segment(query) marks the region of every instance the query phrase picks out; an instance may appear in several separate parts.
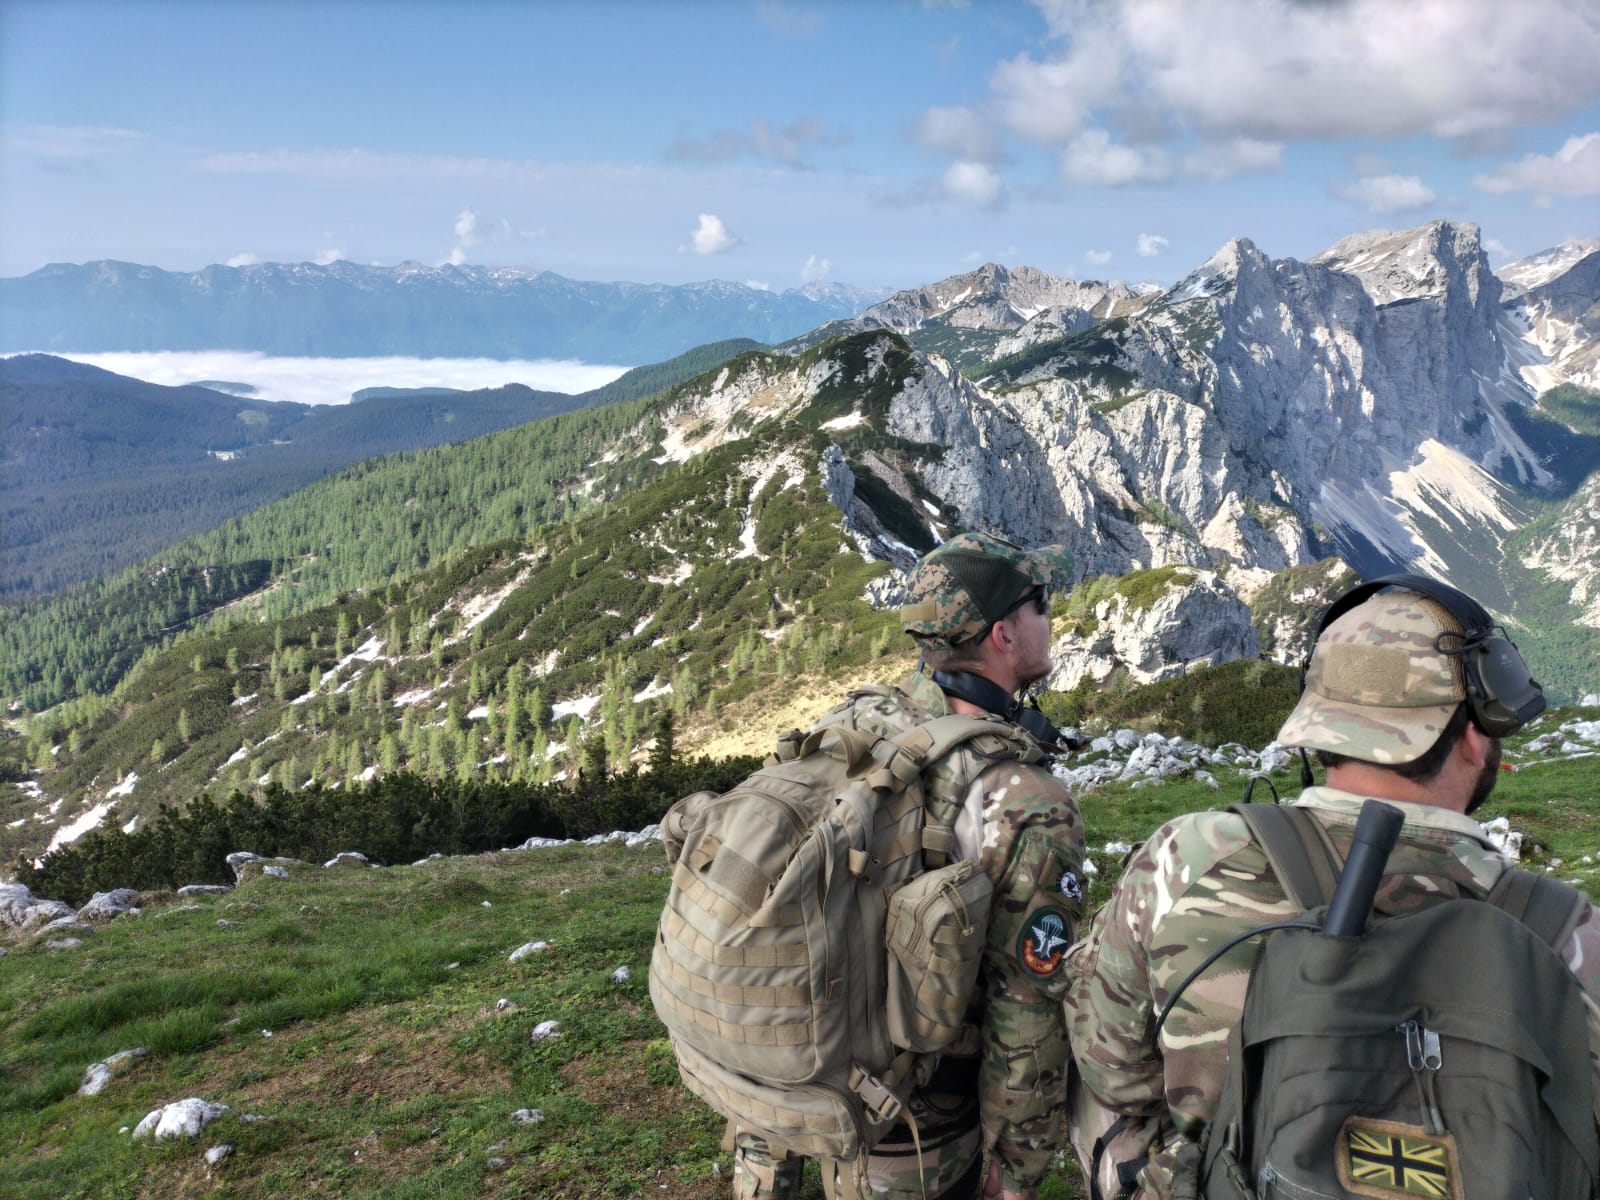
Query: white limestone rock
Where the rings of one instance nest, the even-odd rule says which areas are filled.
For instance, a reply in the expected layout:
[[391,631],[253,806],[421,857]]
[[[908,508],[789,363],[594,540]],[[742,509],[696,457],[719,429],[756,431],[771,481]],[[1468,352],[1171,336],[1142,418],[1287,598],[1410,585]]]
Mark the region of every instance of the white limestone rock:
[[90,1065],[86,1070],[83,1081],[78,1091],[78,1095],[89,1096],[96,1095],[104,1089],[122,1069],[132,1062],[147,1057],[150,1053],[148,1049],[142,1047],[121,1051],[104,1060]]
[[524,960],[534,954],[541,953],[549,949],[549,945],[547,941],[540,940],[523,944],[510,953],[508,961],[514,963]]
[[197,1097],[190,1097],[153,1110],[144,1117],[133,1131],[133,1138],[151,1137],[160,1140],[182,1137],[196,1137],[208,1126],[228,1111],[228,1106],[209,1102]]

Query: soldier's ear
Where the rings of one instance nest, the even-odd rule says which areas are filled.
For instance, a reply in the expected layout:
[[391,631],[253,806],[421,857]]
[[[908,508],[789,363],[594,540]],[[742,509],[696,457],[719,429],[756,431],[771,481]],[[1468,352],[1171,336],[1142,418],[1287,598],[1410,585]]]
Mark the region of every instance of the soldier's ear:
[[1489,763],[1493,748],[1497,740],[1482,732],[1474,722],[1468,721],[1452,752],[1466,754],[1468,765],[1474,769],[1481,769]]

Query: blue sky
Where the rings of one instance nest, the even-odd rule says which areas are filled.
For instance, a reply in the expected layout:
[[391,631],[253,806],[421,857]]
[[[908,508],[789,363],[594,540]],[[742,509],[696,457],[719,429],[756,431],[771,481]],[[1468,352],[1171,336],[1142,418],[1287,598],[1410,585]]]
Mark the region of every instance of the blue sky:
[[1600,232],[1600,12],[1593,0],[1068,0],[960,4],[894,0],[645,2],[254,0],[0,0],[0,275],[21,275],[51,262],[115,258],[179,270],[253,261],[461,262],[545,268],[575,278],[679,282],[716,277],[786,289],[815,279],[894,288],[930,282],[990,260],[1085,277],[1174,281],[1237,235],[1275,256],[1309,257],[1348,233],[1448,219],[1477,222],[1498,262]]

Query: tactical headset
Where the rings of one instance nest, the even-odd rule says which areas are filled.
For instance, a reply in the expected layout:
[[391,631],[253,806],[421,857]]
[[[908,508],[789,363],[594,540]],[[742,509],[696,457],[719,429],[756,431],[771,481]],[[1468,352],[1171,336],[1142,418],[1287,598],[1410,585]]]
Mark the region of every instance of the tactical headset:
[[[1444,631],[1437,635],[1433,644],[1438,652],[1460,659],[1470,720],[1486,735],[1500,739],[1524,726],[1547,707],[1546,698],[1516,648],[1482,605],[1451,586],[1417,574],[1394,574],[1357,585],[1329,607],[1317,628],[1312,646],[1339,617],[1385,589],[1395,587],[1418,593],[1441,604],[1462,627],[1462,632]],[[1301,673],[1302,693],[1311,661],[1309,654]]]

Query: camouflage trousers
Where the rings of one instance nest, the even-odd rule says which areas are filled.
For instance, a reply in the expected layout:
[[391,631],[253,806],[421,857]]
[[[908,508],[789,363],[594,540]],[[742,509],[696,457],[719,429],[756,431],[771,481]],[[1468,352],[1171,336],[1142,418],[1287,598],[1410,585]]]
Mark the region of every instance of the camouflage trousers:
[[[982,1181],[982,1148],[976,1060],[945,1059],[926,1086],[914,1093],[908,1105],[916,1132],[907,1121],[895,1124],[866,1159],[867,1195],[876,1200],[970,1200],[978,1196]],[[799,1200],[805,1159],[797,1155],[771,1150],[759,1136],[733,1128],[733,1200]],[[830,1160],[819,1163],[828,1195],[834,1195],[830,1175],[849,1185],[855,1164]]]

